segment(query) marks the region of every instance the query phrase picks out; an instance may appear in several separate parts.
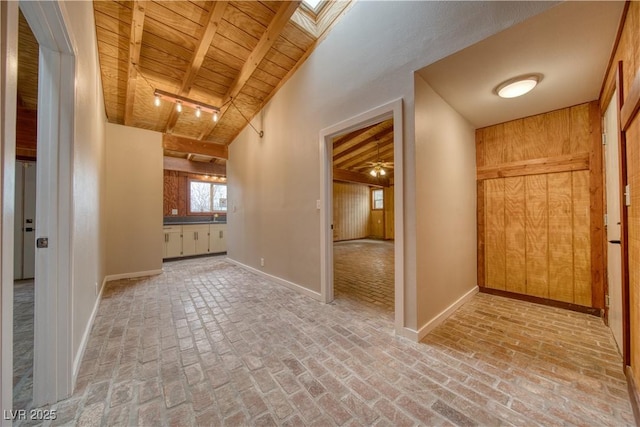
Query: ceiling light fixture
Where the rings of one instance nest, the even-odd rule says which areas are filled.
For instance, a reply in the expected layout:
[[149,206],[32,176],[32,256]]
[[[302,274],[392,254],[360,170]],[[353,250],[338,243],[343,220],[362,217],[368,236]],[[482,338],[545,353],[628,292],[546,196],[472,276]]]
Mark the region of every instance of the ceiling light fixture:
[[386,175],[386,171],[379,165],[377,165],[370,171],[370,175],[374,177],[384,176]]
[[155,102],[156,107],[160,105],[160,100],[170,102],[176,104],[176,110],[179,114],[182,110],[182,106],[187,107],[195,110],[196,117],[200,117],[202,112],[210,113],[214,115],[214,122],[220,111],[219,107],[217,107],[194,100],[184,97],[166,92],[156,88],[154,92]]
[[217,111],[213,113],[213,117],[212,118],[214,122],[217,122],[219,118],[218,113]]
[[542,79],[542,75],[538,74],[531,74],[510,79],[502,83],[495,88],[495,93],[502,98],[513,98],[521,96],[533,90]]

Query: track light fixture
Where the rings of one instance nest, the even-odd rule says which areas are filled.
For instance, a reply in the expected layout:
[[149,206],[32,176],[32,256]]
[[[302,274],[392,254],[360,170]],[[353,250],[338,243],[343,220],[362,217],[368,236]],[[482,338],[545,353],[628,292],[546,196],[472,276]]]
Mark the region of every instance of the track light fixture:
[[176,112],[181,113],[183,106],[195,110],[196,117],[201,117],[202,112],[213,114],[213,119],[216,123],[220,110],[218,107],[199,102],[188,98],[173,94],[157,89],[155,89],[154,94],[155,99],[154,104],[158,107],[161,103],[161,101],[171,102],[176,104]]

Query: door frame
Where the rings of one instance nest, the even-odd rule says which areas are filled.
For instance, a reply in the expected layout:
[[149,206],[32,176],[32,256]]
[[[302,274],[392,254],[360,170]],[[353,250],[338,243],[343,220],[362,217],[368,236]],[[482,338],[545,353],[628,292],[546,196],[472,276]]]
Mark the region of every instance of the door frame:
[[[3,412],[13,408],[13,286],[14,274],[13,257],[14,237],[15,157],[17,85],[17,63],[18,3],[2,1],[0,5],[0,45],[2,62],[0,64],[0,101],[2,105],[0,109],[0,128],[1,184],[2,222],[0,227],[1,241],[1,252],[0,269],[1,273],[0,306],[1,327],[0,332],[1,339],[0,360],[0,405]],[[0,422],[4,426],[9,426],[13,423],[3,417]]]
[[[37,181],[36,211],[37,237],[48,237],[48,248],[36,249],[33,396],[33,405],[38,406],[60,400],[70,395],[73,387],[72,376],[72,210],[74,113],[75,103],[75,55],[67,27],[64,9],[56,2],[42,2],[20,1],[19,5],[39,44],[38,98]],[[3,205],[3,264],[8,255],[13,253],[13,230],[6,236],[8,216],[13,223],[13,193],[8,201],[8,172],[15,174],[15,124],[12,134],[6,126],[3,153],[4,196]],[[3,336],[2,378],[7,371],[12,372],[13,344],[5,342],[5,334],[12,333],[13,319],[5,314],[7,306],[13,302],[5,299],[6,294],[12,296],[13,278],[13,264],[10,268],[11,280],[7,280],[7,268],[3,265],[2,276]],[[18,24],[17,3],[9,1],[13,8],[10,15],[1,19],[16,29]],[[12,115],[15,123],[16,97],[13,92],[13,101],[4,98],[7,117]],[[12,385],[8,397],[3,387],[3,408],[12,408]],[[7,45],[17,48],[18,30],[8,35]],[[5,76],[12,90],[17,90],[17,74]],[[7,240],[11,240],[11,251],[6,250]]]
[[[611,84],[603,94],[601,105],[601,116],[603,121],[607,109],[612,102],[616,102],[616,110],[618,117],[618,139],[620,196],[620,215],[621,227],[620,232],[621,248],[622,326],[623,339],[622,348],[623,368],[630,365],[630,320],[629,293],[628,226],[628,215],[624,192],[627,184],[627,165],[626,142],[626,134],[623,128],[621,113],[625,95],[623,84],[623,62],[619,61],[616,68],[616,74]],[[609,295],[608,271],[606,273],[606,294]],[[604,192],[604,203],[606,207],[606,192]],[[608,306],[606,312],[608,323]],[[614,100],[613,97],[617,92],[617,96]]]
[[393,117],[394,149],[394,256],[395,332],[401,336],[404,329],[404,208],[403,197],[404,193],[403,166],[403,116],[402,99],[400,98],[382,105],[321,130],[319,139],[320,155],[321,186],[320,191],[321,269],[321,300],[325,303],[331,303],[334,298],[333,255],[333,232],[332,228],[333,218],[333,140],[336,136],[361,129]]

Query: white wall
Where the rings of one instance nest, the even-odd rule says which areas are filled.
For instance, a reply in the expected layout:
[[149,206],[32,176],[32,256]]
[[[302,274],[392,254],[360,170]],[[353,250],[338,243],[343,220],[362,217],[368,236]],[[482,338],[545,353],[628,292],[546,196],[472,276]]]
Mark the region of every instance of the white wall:
[[[228,166],[229,200],[230,212],[228,216],[229,236],[228,257],[260,270],[260,257],[266,258],[263,271],[320,293],[320,219],[316,204],[320,194],[319,131],[398,98],[403,98],[405,113],[403,127],[405,142],[404,164],[405,326],[416,331],[430,314],[418,313],[417,263],[416,170],[423,166],[415,160],[414,103],[414,83],[413,72],[548,8],[552,4],[540,2],[380,2],[358,1],[337,24],[309,58],[264,109],[254,124],[264,129],[265,135],[261,140],[248,126],[230,146]],[[428,193],[428,186],[438,186],[437,182],[429,182],[419,189],[421,193]],[[443,200],[433,199],[428,202],[436,204]],[[441,193],[433,192],[433,197],[441,197]]]
[[419,261],[417,267],[417,280],[418,328],[422,327],[477,286],[476,169],[475,128],[445,101],[416,72],[415,78],[415,150],[416,176],[416,195],[417,237],[416,254]]
[[75,50],[76,66],[75,123],[73,153],[73,243],[73,276],[72,285],[73,315],[72,349],[75,360],[77,358],[83,336],[88,328],[94,306],[97,300],[96,283],[101,284],[105,275],[105,231],[104,202],[105,176],[104,171],[105,149],[105,125],[106,121],[95,32],[93,8],[91,2],[59,2]]
[[107,272],[108,276],[130,276],[161,271],[162,267],[163,236],[162,232],[163,210],[163,162],[162,133],[108,123],[106,127],[106,158]]

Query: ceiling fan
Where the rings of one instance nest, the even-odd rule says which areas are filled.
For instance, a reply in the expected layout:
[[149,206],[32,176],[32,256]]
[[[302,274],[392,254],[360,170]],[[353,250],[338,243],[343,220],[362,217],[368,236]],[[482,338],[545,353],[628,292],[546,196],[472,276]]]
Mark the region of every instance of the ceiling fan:
[[355,167],[358,169],[371,169],[369,174],[375,177],[386,176],[386,169],[391,169],[394,167],[394,163],[385,161],[381,158],[379,154],[380,150],[380,145],[378,142],[378,160],[375,162],[366,162],[361,166]]

